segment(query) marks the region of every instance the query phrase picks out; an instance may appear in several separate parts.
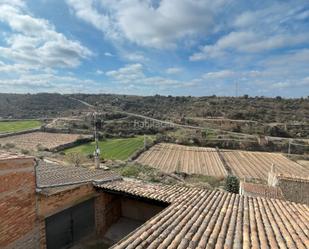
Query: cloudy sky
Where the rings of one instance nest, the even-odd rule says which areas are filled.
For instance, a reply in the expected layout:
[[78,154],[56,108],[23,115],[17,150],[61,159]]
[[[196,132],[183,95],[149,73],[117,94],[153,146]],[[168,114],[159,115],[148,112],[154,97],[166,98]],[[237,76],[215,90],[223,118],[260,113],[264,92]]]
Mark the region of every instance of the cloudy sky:
[[269,0],[265,1],[247,0],[88,0],[27,0],[0,0],[0,92],[63,92],[112,93],[150,95],[154,94],[175,95],[235,95],[237,86],[239,95],[248,94],[252,96],[275,96],[296,97],[309,95],[309,0]]

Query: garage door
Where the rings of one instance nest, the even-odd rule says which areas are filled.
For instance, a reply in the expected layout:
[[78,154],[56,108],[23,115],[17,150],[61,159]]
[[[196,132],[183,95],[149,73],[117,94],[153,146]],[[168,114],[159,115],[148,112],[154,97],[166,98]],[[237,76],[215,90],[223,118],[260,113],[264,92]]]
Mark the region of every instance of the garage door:
[[45,222],[46,228],[46,235],[47,249],[56,249],[67,248],[72,245],[83,237],[92,233],[94,230],[95,221],[94,216],[94,199],[90,200],[82,203],[71,208],[65,210],[50,217],[46,218]]

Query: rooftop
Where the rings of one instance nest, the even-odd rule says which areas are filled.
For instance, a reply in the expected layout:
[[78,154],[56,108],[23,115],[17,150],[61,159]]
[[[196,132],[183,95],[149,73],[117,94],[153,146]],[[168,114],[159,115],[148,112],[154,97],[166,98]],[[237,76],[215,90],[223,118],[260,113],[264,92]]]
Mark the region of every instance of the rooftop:
[[101,169],[91,169],[80,167],[67,166],[52,164],[44,162],[40,162],[36,170],[37,174],[37,184],[39,188],[64,187],[68,188],[73,185],[86,183],[97,182],[106,182],[123,179],[119,175],[110,171],[106,171]]
[[5,151],[1,151],[0,149],[0,161],[3,160],[11,160],[18,159],[33,158],[33,157],[21,154],[13,153]]
[[248,197],[219,191],[211,191],[203,189],[151,184],[137,182],[115,181],[96,186],[107,192],[124,193],[140,197],[169,202],[169,206],[119,242],[112,248],[209,248],[251,248],[306,248],[309,239],[308,235],[309,213],[308,206],[274,199]]

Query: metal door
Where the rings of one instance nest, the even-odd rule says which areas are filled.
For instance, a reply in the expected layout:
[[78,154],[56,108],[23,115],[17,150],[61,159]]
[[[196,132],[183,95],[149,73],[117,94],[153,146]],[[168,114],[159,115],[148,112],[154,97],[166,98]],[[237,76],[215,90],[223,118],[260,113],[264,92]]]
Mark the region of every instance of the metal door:
[[72,245],[83,237],[89,234],[94,231],[94,223],[95,225],[94,216],[94,200],[92,199],[87,201],[68,209],[49,217],[45,219],[46,231],[46,239],[47,249],[56,249],[67,248]]
[[95,201],[91,200],[82,203],[72,208],[72,214],[73,234],[73,238],[74,242],[79,240],[81,238],[89,234],[93,231],[95,223],[94,214],[94,202]]

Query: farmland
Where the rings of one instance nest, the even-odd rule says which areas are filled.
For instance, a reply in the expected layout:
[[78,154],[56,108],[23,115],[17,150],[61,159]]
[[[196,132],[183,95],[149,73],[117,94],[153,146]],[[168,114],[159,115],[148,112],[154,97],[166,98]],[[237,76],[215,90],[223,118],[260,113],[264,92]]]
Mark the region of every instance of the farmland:
[[307,170],[302,166],[290,160],[282,155],[277,153],[257,152],[240,151],[232,150],[222,150],[221,153],[234,174],[241,178],[248,177],[263,179],[267,179],[268,173],[271,169],[271,166],[273,163],[276,173],[282,173],[301,176],[309,175],[309,170]]
[[0,134],[3,133],[7,133],[23,131],[32,129],[40,127],[42,124],[42,122],[37,120],[24,120],[20,121],[1,121],[0,124]]
[[137,162],[143,164],[151,166],[159,169],[165,172],[184,172],[190,174],[198,174],[215,176],[220,177],[228,175],[221,160],[219,156],[215,149],[211,148],[193,147],[178,145],[163,143],[154,146],[149,150],[141,155],[137,160]]
[[0,138],[0,143],[3,147],[9,144],[12,146],[22,149],[31,150],[38,150],[39,148],[44,149],[52,149],[58,146],[74,142],[79,139],[86,136],[82,136],[78,134],[65,134],[55,133],[37,132],[34,132],[30,133]]
[[297,175],[309,175],[309,171],[300,165],[288,159],[282,155],[277,153],[253,152],[230,150],[221,150],[220,153],[216,150],[212,148],[194,147],[162,143],[156,145],[141,155],[136,160],[138,163],[156,168],[164,172],[184,172],[190,174],[197,174],[214,176],[218,177],[227,175],[226,168],[229,168],[232,173],[241,178],[248,177],[266,180],[272,164],[273,164],[277,173],[283,173]]
[[[101,151],[101,159],[113,159],[124,160],[128,159],[131,155],[139,149],[143,147],[144,140],[144,136],[139,136],[131,138],[108,139],[103,141],[99,141],[99,147]],[[72,153],[81,153],[85,155],[92,155],[96,144],[92,142],[81,145],[65,150],[65,154]],[[148,139],[152,139],[149,136]]]

